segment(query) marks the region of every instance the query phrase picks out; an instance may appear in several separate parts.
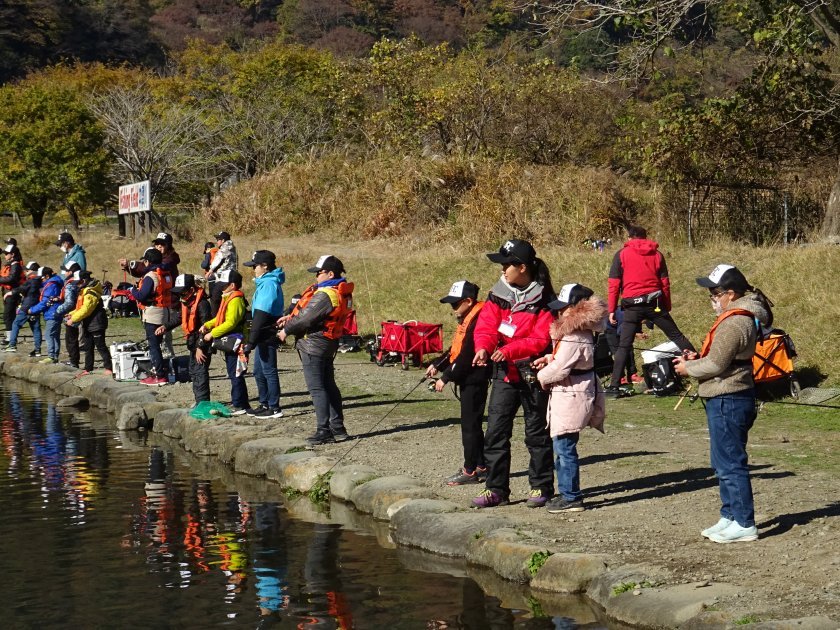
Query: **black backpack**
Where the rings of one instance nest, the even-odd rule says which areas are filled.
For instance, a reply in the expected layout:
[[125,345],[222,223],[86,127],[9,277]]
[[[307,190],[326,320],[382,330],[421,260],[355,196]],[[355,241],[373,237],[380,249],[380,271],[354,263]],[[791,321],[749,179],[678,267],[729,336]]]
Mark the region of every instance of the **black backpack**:
[[666,396],[676,394],[682,390],[682,385],[680,376],[674,370],[673,361],[672,357],[663,357],[652,363],[647,363],[643,365],[643,375],[647,388],[653,392],[655,396]]

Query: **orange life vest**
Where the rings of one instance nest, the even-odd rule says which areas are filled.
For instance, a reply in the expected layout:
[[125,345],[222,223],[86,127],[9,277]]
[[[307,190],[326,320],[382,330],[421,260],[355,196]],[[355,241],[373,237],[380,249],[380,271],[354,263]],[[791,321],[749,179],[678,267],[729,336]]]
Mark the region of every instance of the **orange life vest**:
[[221,325],[225,320],[225,316],[228,305],[235,297],[240,297],[244,298],[244,293],[240,290],[236,290],[224,296],[221,303],[215,319],[214,327]]
[[329,292],[334,290],[338,299],[338,303],[323,322],[323,333],[326,338],[334,340],[339,339],[345,334],[345,326],[348,315],[352,309],[352,292],[354,288],[354,284],[346,281],[331,287],[318,287],[314,284],[307,288],[293,308],[291,314],[292,318],[302,311],[318,291]]
[[450,363],[454,363],[461,352],[468,328],[483,307],[484,301],[477,301],[462,321],[456,328],[450,349],[449,358]]
[[204,288],[200,288],[195,292],[194,301],[192,307],[188,309],[186,304],[182,301],[181,305],[182,327],[186,336],[188,336],[200,326],[196,321],[199,303],[204,297]]
[[0,269],[0,285],[10,289],[13,280],[11,274],[12,265],[17,264],[18,266],[18,275],[17,284],[19,285],[26,280],[26,272],[21,262],[17,261],[13,261],[12,263],[3,265],[2,269]]
[[[143,304],[138,301],[138,306],[141,310],[148,306],[153,306],[163,308],[170,308],[172,305],[172,295],[171,290],[174,285],[174,280],[170,272],[159,267],[153,271],[148,273],[156,273],[158,282],[156,283],[155,290],[151,303],[147,303]],[[142,284],[142,277],[138,285]]]
[[738,315],[749,316],[752,320],[755,317],[753,313],[745,309],[731,309],[720,314],[715,321],[706,336],[702,344],[700,352],[700,357],[704,357],[707,355],[712,344],[715,332],[720,323],[731,316]]

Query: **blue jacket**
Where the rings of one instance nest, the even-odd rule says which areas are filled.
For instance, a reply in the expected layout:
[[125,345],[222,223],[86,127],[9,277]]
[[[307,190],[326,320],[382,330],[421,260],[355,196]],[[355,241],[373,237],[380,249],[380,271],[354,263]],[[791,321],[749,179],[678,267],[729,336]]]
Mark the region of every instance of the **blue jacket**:
[[284,306],[284,300],[282,285],[285,281],[285,272],[279,267],[255,279],[255,290],[251,304],[252,319],[248,343],[252,346],[262,343],[271,342],[276,342],[276,335],[275,320],[283,314]]
[[284,298],[282,289],[282,285],[285,281],[285,274],[282,268],[278,267],[273,270],[262,275],[254,280],[255,284],[255,290],[252,301],[252,315],[258,310],[263,311],[272,316],[279,317],[282,315],[284,308]]
[[29,309],[30,314],[35,315],[43,313],[45,320],[51,320],[55,318],[55,312],[59,304],[58,300],[63,284],[63,280],[59,275],[56,274],[44,280],[41,288],[40,299],[36,304]]
[[66,253],[61,264],[66,267],[72,262],[77,262],[80,266],[82,271],[86,271],[86,257],[84,248],[79,244],[77,243]]
[[78,299],[80,287],[78,282],[72,279],[65,281],[64,287],[64,298],[63,302],[57,305],[55,315],[57,319],[61,319],[75,309],[77,300]]

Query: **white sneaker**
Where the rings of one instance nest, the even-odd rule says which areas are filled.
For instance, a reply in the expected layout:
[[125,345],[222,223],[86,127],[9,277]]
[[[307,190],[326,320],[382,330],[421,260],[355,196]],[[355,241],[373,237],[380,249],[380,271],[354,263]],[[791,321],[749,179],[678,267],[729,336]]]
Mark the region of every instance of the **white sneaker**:
[[748,527],[742,527],[734,520],[729,526],[718,532],[709,535],[708,538],[713,541],[719,543],[748,542],[758,540],[758,532],[756,526]]
[[701,531],[701,536],[708,538],[710,537],[710,535],[721,531],[728,527],[733,521],[722,517],[716,524],[712,526]]

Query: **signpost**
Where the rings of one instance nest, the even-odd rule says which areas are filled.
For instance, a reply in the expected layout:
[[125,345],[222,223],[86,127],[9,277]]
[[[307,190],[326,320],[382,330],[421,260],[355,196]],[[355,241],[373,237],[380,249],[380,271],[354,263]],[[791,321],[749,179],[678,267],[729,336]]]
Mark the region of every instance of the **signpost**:
[[152,207],[150,181],[145,181],[119,186],[119,216],[123,221],[126,215],[133,215],[132,226],[133,237],[136,238],[138,232],[142,233],[144,229],[150,231],[150,215]]

